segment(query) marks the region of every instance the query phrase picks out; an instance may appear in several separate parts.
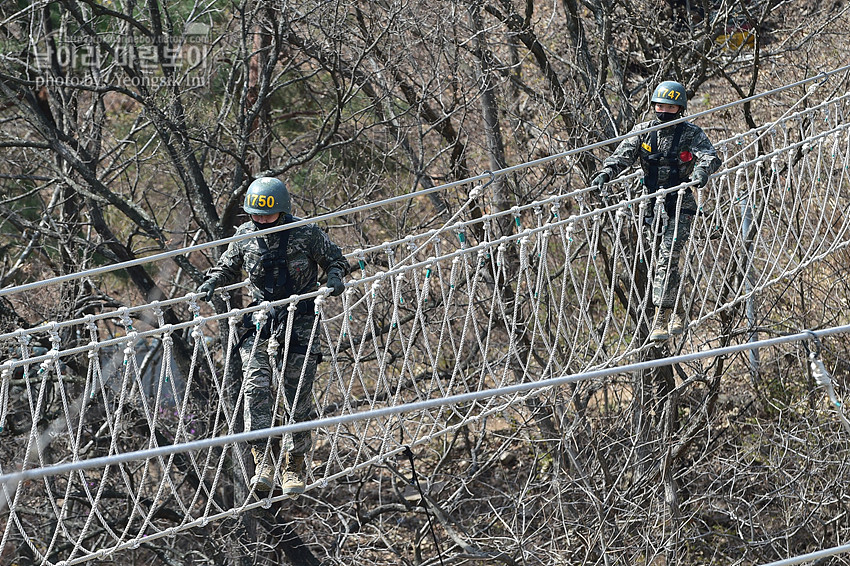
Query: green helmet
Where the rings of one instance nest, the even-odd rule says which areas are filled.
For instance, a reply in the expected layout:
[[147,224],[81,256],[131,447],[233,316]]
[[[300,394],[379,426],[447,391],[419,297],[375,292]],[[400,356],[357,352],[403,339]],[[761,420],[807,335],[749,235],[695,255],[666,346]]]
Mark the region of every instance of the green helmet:
[[687,107],[687,97],[684,85],[675,81],[664,81],[656,87],[651,98],[651,103],[671,104],[681,106],[683,110]]
[[244,199],[243,208],[246,213],[264,215],[278,213],[291,214],[291,203],[290,196],[285,184],[281,180],[271,177],[259,177],[249,185]]

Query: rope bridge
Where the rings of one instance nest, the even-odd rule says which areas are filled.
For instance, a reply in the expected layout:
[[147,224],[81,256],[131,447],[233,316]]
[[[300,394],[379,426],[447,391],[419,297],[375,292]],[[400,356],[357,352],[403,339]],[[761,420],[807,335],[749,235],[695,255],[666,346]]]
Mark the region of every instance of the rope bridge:
[[[308,460],[308,492],[438,438],[518,406],[533,407],[541,393],[569,382],[565,395],[608,395],[610,375],[670,364],[685,352],[698,352],[697,360],[709,360],[732,346],[716,338],[732,329],[739,351],[759,345],[755,299],[850,244],[847,208],[850,198],[850,93],[717,143],[723,166],[706,188],[694,190],[700,207],[684,255],[680,301],[688,315],[686,334],[662,345],[648,341],[652,312],[650,288],[665,195],[645,195],[635,172],[612,182],[613,196],[603,201],[584,186],[526,205],[471,218],[465,206],[442,228],[347,254],[358,267],[341,298],[330,298],[324,291],[248,308],[239,308],[242,283],[219,293],[214,313],[194,294],[0,335],[6,361],[0,364],[0,432],[29,430],[28,434],[5,435],[0,470],[0,555],[25,546],[39,563],[69,566],[103,558],[281,500],[273,495],[259,499],[245,487],[252,472],[244,441],[314,427],[315,444]],[[278,389],[276,428],[248,433],[242,431],[243,393],[235,347],[237,325],[247,313],[260,323],[275,311],[294,315],[296,302],[314,297],[318,315],[312,338],[323,341],[323,357],[314,386],[316,421],[299,425],[289,421],[282,393]],[[185,308],[190,315],[181,324],[165,324],[164,309]],[[117,524],[110,509],[121,497],[128,516]],[[289,345],[286,335],[269,347],[285,353]],[[475,189],[469,201],[488,198],[487,186]],[[685,185],[664,192],[677,192],[680,207]],[[758,357],[752,355],[751,371],[758,372]],[[185,335],[188,350],[177,347]]]

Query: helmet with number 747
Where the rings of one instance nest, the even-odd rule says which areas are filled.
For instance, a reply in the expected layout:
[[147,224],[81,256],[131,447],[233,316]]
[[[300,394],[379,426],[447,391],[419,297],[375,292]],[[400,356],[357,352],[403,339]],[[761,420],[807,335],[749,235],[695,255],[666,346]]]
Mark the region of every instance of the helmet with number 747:
[[656,87],[651,98],[651,103],[657,103],[677,105],[685,109],[687,105],[687,97],[684,85],[675,81],[664,81]]
[[260,177],[253,181],[249,186],[245,195],[243,206],[244,211],[249,214],[266,215],[277,213],[291,214],[291,199],[286,186],[281,180],[271,177]]

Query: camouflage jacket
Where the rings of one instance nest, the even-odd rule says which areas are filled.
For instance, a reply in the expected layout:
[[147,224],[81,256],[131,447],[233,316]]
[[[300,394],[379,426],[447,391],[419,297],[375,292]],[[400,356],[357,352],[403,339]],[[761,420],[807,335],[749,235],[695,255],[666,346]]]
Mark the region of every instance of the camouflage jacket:
[[[690,180],[695,170],[701,170],[710,175],[720,167],[721,162],[713,145],[701,128],[688,122],[684,122],[678,125],[631,137],[622,141],[612,155],[605,159],[600,173],[606,172],[612,180],[639,158],[644,174],[644,181],[649,189],[668,188]],[[659,124],[658,119],[637,124],[632,131],[640,131]],[[677,147],[671,147],[676,129],[680,125]]]
[[[307,224],[292,229],[230,243],[216,265],[208,270],[206,279],[214,281],[217,287],[241,281],[243,269],[247,274],[250,282],[249,290],[255,302],[278,300],[294,294],[303,294],[318,290],[318,267],[330,277],[334,275],[342,279],[348,271],[348,265],[337,245],[316,224]],[[297,310],[293,330],[305,346],[313,323],[312,300]],[[253,222],[249,221],[237,227],[236,236],[258,231]],[[280,245],[285,239],[286,245],[285,255],[280,253]],[[280,318],[286,318],[285,309],[281,309]]]

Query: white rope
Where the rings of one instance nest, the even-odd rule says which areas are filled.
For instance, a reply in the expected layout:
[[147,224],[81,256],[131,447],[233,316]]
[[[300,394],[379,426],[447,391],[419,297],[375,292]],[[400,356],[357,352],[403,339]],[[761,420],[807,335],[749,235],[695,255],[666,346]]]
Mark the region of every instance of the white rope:
[[[605,212],[620,210],[626,210],[635,203],[639,204],[651,198],[656,198],[656,208],[660,207],[661,195],[680,190],[679,186],[651,195],[644,195],[602,208],[532,229],[528,229],[523,233],[504,236],[496,240],[446,254],[437,259],[442,260],[453,259],[468,252],[492,248],[546,230],[565,224],[573,224],[581,220],[594,217]],[[99,347],[116,345],[157,335],[222,319],[267,309],[271,306],[289,305],[303,299],[322,296],[327,291],[318,291],[313,293],[238,310],[205,318],[198,316],[196,320],[139,333],[130,333],[126,336],[102,342]],[[93,350],[94,346],[90,344],[63,351],[57,351],[23,360],[5,362],[0,366],[0,370],[10,370],[30,364],[43,362],[56,357],[73,355]],[[360,285],[378,280],[390,275],[402,273],[426,267],[434,261],[428,260],[364,278],[349,285]],[[848,130],[848,124],[788,146],[788,152],[832,134]],[[761,162],[783,152],[779,150],[727,169],[723,174],[728,175],[733,172],[737,172],[750,165]],[[58,327],[59,323],[51,323],[43,327],[50,331]],[[22,338],[30,334],[18,331],[10,335]],[[129,309],[120,309],[119,316],[126,317]],[[197,294],[189,294],[191,303]],[[87,317],[83,319],[90,323],[93,318]],[[155,309],[162,303],[152,303]],[[657,223],[661,214],[655,214]],[[770,280],[766,284],[772,284],[777,280]],[[100,318],[108,318],[108,314]],[[732,305],[723,305],[727,308]]]
[[[235,501],[232,508],[223,509],[213,496],[225,481],[248,481],[239,446],[246,441],[315,429],[320,441],[314,456],[325,459],[322,472],[308,471],[309,490],[398,454],[406,445],[419,446],[562,384],[598,383],[619,374],[650,369],[640,357],[654,345],[638,338],[637,327],[646,324],[648,291],[617,275],[634,273],[642,264],[651,275],[658,260],[656,247],[628,234],[643,229],[647,206],[655,209],[651,232],[662,229],[663,195],[677,190],[677,208],[681,209],[685,184],[651,195],[634,192],[627,176],[613,182],[626,186],[623,200],[595,209],[587,199],[592,190],[585,188],[481,218],[480,242],[466,238],[473,221],[457,221],[436,230],[348,254],[362,261],[360,277],[349,282],[339,301],[327,297],[328,290],[202,317],[197,294],[76,320],[88,341],[62,346],[59,331],[73,327],[70,320],[0,336],[18,343],[20,357],[0,363],[0,427],[8,416],[12,387],[22,392],[18,403],[35,418],[51,403],[63,416],[51,425],[67,442],[69,453],[64,461],[48,462],[39,444],[45,432],[32,425],[19,470],[0,461],[0,504],[10,512],[0,545],[4,549],[13,533],[26,533],[26,497],[20,482],[66,476],[65,495],[76,489],[89,509],[73,518],[59,502],[62,492],[50,493],[46,502],[57,521],[54,529],[24,543],[42,561],[61,542],[71,549],[61,555],[67,564],[81,563],[270,503],[271,499]],[[683,254],[682,280],[697,315],[690,322],[691,333],[710,332],[717,316],[849,246],[850,219],[845,218],[846,199],[841,193],[850,160],[846,96],[810,114],[800,113],[768,135],[757,129],[720,148],[728,160],[706,189],[696,191],[701,209]],[[261,431],[237,433],[238,412],[244,409],[244,380],[231,407],[228,382],[240,318],[245,315],[267,316],[271,308],[285,308],[291,324],[296,302],[313,298],[320,314],[309,340],[324,334],[329,366],[313,387],[319,419],[296,424],[284,406],[281,424]],[[667,357],[652,363],[671,365],[805,340],[809,332],[792,341],[786,337]],[[211,425],[199,435],[191,433],[197,369],[209,380]],[[128,495],[129,521],[120,527],[110,524],[104,512],[106,487],[111,482]],[[188,376],[175,374],[172,333],[184,332],[192,337]],[[163,307],[186,303],[194,318],[174,325],[165,325]],[[157,339],[162,351],[159,371],[144,377],[152,352],[141,361],[143,345]],[[82,354],[89,361],[79,386],[61,360]],[[156,514],[165,500],[184,518],[166,529]],[[511,213],[517,233],[495,236],[490,223]],[[81,427],[95,406],[103,413],[101,430],[93,436]],[[389,269],[370,274],[364,258],[385,252]],[[32,352],[30,344],[35,332],[46,332],[52,347],[47,353]],[[749,235],[741,233],[740,206],[752,208],[754,228]],[[125,335],[101,340],[98,330],[116,319]],[[227,342],[214,350],[204,336],[219,326]],[[147,430],[139,439],[123,433],[131,416]],[[87,536],[96,527],[104,533],[100,550],[87,549]],[[734,276],[744,265],[752,269],[752,286],[735,283]],[[747,237],[753,252],[745,265],[737,257]],[[108,447],[83,460],[99,438],[108,438]],[[760,134],[766,151],[760,156],[748,141]],[[147,330],[133,328],[134,316],[158,327]],[[271,351],[288,353],[289,333]],[[567,219],[560,211],[572,199],[578,206]],[[198,477],[198,488],[187,489],[187,473]],[[815,336],[847,332],[845,327],[834,327]],[[232,458],[234,478],[227,478],[226,458]],[[159,442],[157,434],[171,435],[170,444]],[[677,344],[681,353],[690,336]],[[48,385],[57,397],[47,399]]]
[[[817,75],[694,114],[648,128],[639,132],[630,132],[617,137],[494,171],[487,171],[483,174],[394,197],[294,222],[281,227],[276,227],[156,254],[146,257],[56,277],[36,282],[0,289],[0,297],[46,286],[111,272],[117,270],[150,263],[255,237],[295,228],[306,224],[326,221],[331,219],[401,202],[459,186],[469,184],[518,171],[543,165],[551,161],[568,157],[619,142],[632,137],[664,128],[686,121],[692,121],[705,116],[780,93],[819,80],[823,82],[834,75],[850,70],[850,64]],[[810,95],[807,91],[805,99]]]
[[756,348],[763,348],[804,341],[814,337],[821,338],[850,332],[850,325],[841,325],[824,329],[807,331],[763,340],[753,343],[746,343],[632,363],[621,366],[602,368],[575,374],[567,374],[537,381],[528,381],[498,388],[452,395],[395,406],[372,409],[364,412],[276,426],[265,429],[185,442],[178,445],[163,446],[64,464],[59,464],[0,475],[0,485],[41,478],[82,470],[107,467],[138,460],[144,460],[238,443],[243,443],[291,433],[331,427],[337,424],[379,419],[400,414],[419,411],[429,408],[451,405],[526,392],[624,373],[635,373],[645,370],[734,354]]
[[[361,269],[365,269],[366,255],[388,250],[402,243],[409,243],[420,237],[426,237],[426,243],[448,230],[460,228],[466,228],[493,220],[509,214],[515,216],[524,211],[573,199],[583,202],[584,195],[592,193],[593,189],[583,188],[567,193],[553,196],[507,210],[488,213],[479,218],[453,223],[447,223],[439,229],[433,229],[420,236],[408,236],[402,239],[387,242],[345,254],[346,259],[360,259]],[[174,306],[186,302],[190,296],[199,297],[200,295],[190,293],[185,296],[159,301],[154,301],[149,304],[129,307],[122,307],[113,312],[102,313],[65,321],[54,321],[38,327],[18,330],[12,333],[0,334],[0,341],[22,335],[48,331],[52,328],[60,329],[85,323],[113,318],[116,316],[133,315],[155,308]],[[764,133],[774,133],[777,125],[785,132],[786,148],[803,146],[803,141],[791,147],[786,124],[790,121],[800,122],[803,118],[834,107],[840,107],[840,103],[850,101],[850,92],[836,98],[783,118],[718,142],[717,146],[724,149],[734,145],[743,143],[747,137],[760,136]],[[623,185],[637,178],[640,172],[628,173],[610,182]],[[743,170],[766,157],[755,156],[741,163],[734,171]],[[242,282],[220,288],[216,292],[225,292],[237,290],[245,286],[247,282]],[[619,204],[614,203],[605,208],[593,209],[592,215],[610,211]],[[241,237],[237,239],[224,239],[213,242],[216,246],[246,238]],[[54,278],[38,282],[39,285],[63,282]],[[791,152],[778,150],[774,154],[786,153],[788,159],[794,158]],[[272,228],[265,231],[251,233],[255,236],[260,233],[273,232],[281,228]],[[0,289],[0,297],[6,292],[12,293],[14,288]],[[724,163],[728,163],[734,157],[727,153],[724,157]],[[728,170],[714,175],[715,180],[719,180]],[[183,248],[184,253],[194,252],[195,247]],[[812,142],[829,135],[825,133],[810,140]],[[77,274],[81,277],[91,275],[88,271]],[[157,256],[149,256],[146,261],[156,261]],[[836,124],[835,131],[847,128]],[[416,245],[416,249],[422,249],[424,244]],[[465,206],[472,202],[470,197]],[[299,225],[309,221],[304,219]],[[837,137],[833,144],[838,145]],[[690,186],[690,182],[681,186]]]
[[789,566],[806,563],[833,556],[850,552],[850,544],[847,544],[821,550],[785,559],[763,564],[762,566]]

